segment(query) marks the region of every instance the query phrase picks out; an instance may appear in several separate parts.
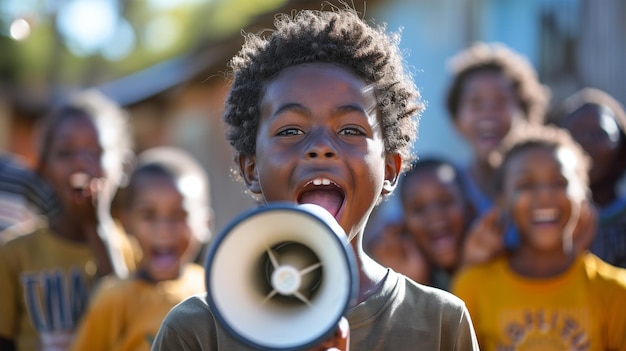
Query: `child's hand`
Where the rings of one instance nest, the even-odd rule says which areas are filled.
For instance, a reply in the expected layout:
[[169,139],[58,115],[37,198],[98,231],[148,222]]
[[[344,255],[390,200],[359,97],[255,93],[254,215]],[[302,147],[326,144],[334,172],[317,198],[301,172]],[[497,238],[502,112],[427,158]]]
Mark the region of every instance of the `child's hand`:
[[489,261],[504,251],[504,226],[501,220],[501,212],[496,208],[494,208],[474,222],[470,228],[464,241],[461,267],[465,267]]
[[307,349],[307,351],[349,351],[349,334],[350,336],[349,324],[346,318],[342,317],[338,323],[335,332],[320,344],[320,345]]
[[85,173],[73,173],[70,178],[70,183],[74,191],[74,195],[72,199],[71,210],[75,218],[82,223],[84,227],[92,227],[98,225],[98,213],[100,196],[99,195],[103,186],[103,182],[101,179],[92,177]]
[[70,183],[74,190],[74,195],[70,210],[73,216],[81,227],[83,233],[95,256],[98,269],[98,275],[103,276],[114,272],[115,262],[118,264],[123,264],[121,257],[110,257],[119,253],[111,252],[110,246],[112,238],[110,234],[115,229],[111,227],[112,223],[102,218],[105,210],[103,192],[105,180],[91,176],[85,173],[75,173],[71,175]]

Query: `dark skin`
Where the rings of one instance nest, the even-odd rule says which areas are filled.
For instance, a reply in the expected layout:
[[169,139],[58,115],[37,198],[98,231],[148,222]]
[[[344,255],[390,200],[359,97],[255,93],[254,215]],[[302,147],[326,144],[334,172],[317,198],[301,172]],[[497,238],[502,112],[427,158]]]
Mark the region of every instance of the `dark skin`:
[[448,179],[434,168],[430,168],[413,174],[405,179],[405,195],[403,203],[404,215],[408,231],[428,260],[430,264],[441,268],[451,273],[455,271],[459,264],[462,241],[466,225],[467,214],[468,208],[465,203],[461,189],[457,185],[452,179]]
[[390,218],[391,219],[379,219],[384,222],[380,228],[374,243],[370,247],[370,254],[381,264],[407,276],[416,282],[426,284],[430,284],[430,265],[423,253],[407,232],[407,229],[403,221]]
[[563,241],[572,240],[572,231],[579,219],[580,207],[583,200],[584,188],[575,169],[577,163],[553,150],[537,147],[520,153],[510,160],[506,169],[504,187],[501,200],[504,207],[511,215],[520,233],[521,243],[519,247],[511,252],[509,260],[511,267],[521,275],[534,278],[551,277],[562,273],[571,266],[578,252],[565,250]]
[[[561,197],[561,203],[564,203],[562,190],[564,179],[560,169],[554,163],[554,157],[550,154],[537,157],[525,153],[516,157],[521,159],[507,167],[507,174],[512,174],[513,180],[509,181],[508,189],[503,190],[504,194],[499,199],[499,205],[495,207],[473,223],[464,242],[461,266],[465,267],[488,261],[501,254],[506,254],[503,235],[506,224],[503,219],[506,211],[514,211],[507,204],[515,196],[519,197],[524,194],[527,199],[532,188],[539,188],[550,189],[545,183],[552,183],[552,193],[547,200],[545,195],[547,191],[543,191],[542,201],[550,201]],[[597,213],[590,200],[581,195],[576,196],[583,197],[575,201],[576,205],[572,222],[566,225],[571,226],[571,239],[565,236],[565,240],[572,240],[571,252],[567,253],[564,261],[569,263],[569,257],[583,252],[589,248],[594,236],[597,223]],[[539,263],[542,260],[530,260],[531,264],[539,264],[539,267],[535,270],[529,267],[522,267],[530,261],[523,257],[523,253],[517,255],[518,265],[521,272],[534,272],[540,276],[550,275],[556,272],[538,272],[543,268],[550,269],[548,262]],[[544,255],[548,261],[563,256],[563,242],[554,249],[558,254],[554,255],[550,253]],[[542,161],[546,164],[540,167],[536,166]],[[585,191],[577,185],[579,193]],[[518,219],[522,222],[529,222],[529,220]],[[529,187],[526,190],[516,188]],[[566,262],[562,266],[567,266]]]
[[65,119],[58,127],[52,140],[45,163],[40,167],[43,178],[53,186],[62,203],[61,210],[57,215],[50,219],[50,227],[54,233],[68,240],[89,244],[94,253],[98,270],[98,276],[105,276],[113,271],[107,249],[98,232],[100,221],[98,205],[100,193],[104,185],[106,176],[102,164],[102,157],[103,151],[99,142],[98,130],[87,117],[79,116],[72,116]]
[[327,338],[317,345],[307,349],[304,351],[349,351],[349,336],[350,332],[349,328],[349,324],[346,318],[342,317],[338,323],[335,331]]
[[614,201],[617,197],[616,183],[619,179],[619,175],[615,171],[615,165],[619,163],[620,158],[624,156],[621,147],[619,128],[612,111],[597,105],[588,105],[567,116],[564,122],[564,126],[589,155],[593,162],[593,166],[589,171],[590,185],[594,202],[600,206],[605,206]]
[[473,178],[479,188],[491,198],[495,198],[495,191],[492,180],[495,171],[494,166],[489,158],[490,154],[497,149],[503,139],[510,131],[515,121],[522,118],[523,111],[509,80],[501,73],[489,71],[479,71],[467,77],[464,83],[459,103],[459,108],[455,120],[455,127],[470,145],[474,153],[475,157],[469,168]]
[[[51,143],[46,149],[47,154],[44,163],[39,167],[42,177],[54,188],[62,206],[55,216],[49,219],[49,226],[53,233],[67,240],[88,244],[93,252],[98,270],[96,274],[100,277],[113,272],[112,265],[106,245],[101,239],[98,229],[101,223],[98,208],[99,195],[105,181],[105,174],[101,163],[102,149],[99,142],[98,131],[91,120],[83,116],[68,116],[58,125]],[[0,350],[15,350],[14,341],[7,338],[0,337]]]
[[358,302],[363,301],[377,290],[387,270],[369,257],[362,248],[362,236],[367,219],[383,194],[390,193],[395,187],[402,163],[400,154],[385,154],[382,130],[379,124],[374,96],[368,85],[344,68],[328,64],[315,63],[295,66],[286,69],[267,85],[261,104],[260,126],[257,134],[256,155],[239,155],[239,165],[248,189],[256,194],[261,194],[266,202],[281,201],[300,203],[316,203],[327,209],[335,218],[350,238],[360,272]]

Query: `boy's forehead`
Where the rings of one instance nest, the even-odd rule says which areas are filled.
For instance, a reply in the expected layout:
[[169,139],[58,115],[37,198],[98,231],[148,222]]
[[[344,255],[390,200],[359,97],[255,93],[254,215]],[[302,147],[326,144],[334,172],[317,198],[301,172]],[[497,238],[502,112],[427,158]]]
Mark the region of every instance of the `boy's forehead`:
[[343,104],[347,105],[357,103],[369,112],[377,106],[373,84],[367,84],[360,78],[344,67],[325,63],[309,63],[289,67],[284,70],[267,85],[261,100],[261,107],[275,108],[283,104],[294,103],[308,103],[312,106],[319,105],[319,101],[326,103],[339,105]]
[[[312,62],[289,66],[278,73],[273,79],[269,81],[267,85],[271,85],[278,81],[289,83],[293,83],[303,79],[309,79],[323,77],[333,77],[358,81],[363,85],[367,86],[364,80],[353,72],[350,68],[340,65],[331,63],[319,62]],[[308,86],[298,86],[307,90]]]

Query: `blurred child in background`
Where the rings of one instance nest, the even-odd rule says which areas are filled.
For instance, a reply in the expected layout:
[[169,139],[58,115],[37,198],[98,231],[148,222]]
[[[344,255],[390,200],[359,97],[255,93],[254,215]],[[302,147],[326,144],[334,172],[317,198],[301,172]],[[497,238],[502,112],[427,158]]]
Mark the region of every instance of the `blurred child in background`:
[[79,93],[66,104],[55,110],[45,119],[37,168],[38,173],[53,188],[61,206],[45,225],[28,234],[21,235],[0,247],[0,279],[2,285],[0,299],[0,350],[68,350],[78,323],[87,305],[91,290],[98,278],[111,273],[124,275],[135,266],[133,253],[125,235],[115,230],[108,210],[113,193],[122,179],[124,162],[132,155],[130,132],[126,114],[116,104],[94,91]]
[[598,210],[598,229],[591,245],[590,250],[608,263],[622,267],[626,267],[626,195],[618,193],[618,184],[624,175],[626,168],[626,114],[622,105],[611,96],[602,90],[591,88],[586,88],[577,92],[565,100],[562,107],[562,117],[556,122],[568,130],[572,136],[590,156],[593,165],[590,169],[589,174],[590,187],[593,201]]
[[374,258],[380,264],[406,276],[418,283],[427,284],[431,284],[431,267],[426,258],[417,245],[412,237],[408,233],[406,228],[405,221],[401,213],[398,214],[386,212],[384,206],[379,206],[371,215],[365,230],[363,242],[364,250]]
[[468,228],[474,217],[474,211],[472,206],[466,198],[462,181],[458,172],[452,164],[442,159],[431,158],[416,161],[410,170],[406,172],[399,184],[399,194],[406,230],[417,245],[430,267],[429,285],[448,290],[450,279],[461,264],[463,243]]
[[[542,124],[550,95],[549,90],[540,83],[535,69],[527,59],[503,44],[479,42],[460,52],[451,58],[449,65],[453,75],[446,95],[446,106],[448,114],[457,130],[470,146],[473,153],[472,159],[466,167],[461,169],[465,177],[467,195],[479,216],[493,209],[495,194],[493,179],[497,162],[497,150],[502,141],[516,126],[526,123]],[[509,230],[505,238],[508,245],[514,246],[517,240],[515,233]]]
[[506,254],[486,263],[460,270],[453,283],[452,292],[463,299],[470,310],[482,350],[523,350],[530,349],[553,350],[623,350],[626,343],[626,270],[609,265],[591,253],[576,251],[573,246],[573,231],[588,193],[588,158],[580,146],[564,130],[554,127],[537,126],[525,130],[504,146],[503,160],[494,181],[499,192],[498,203],[514,224],[520,236],[520,244]]
[[173,147],[156,147],[139,154],[137,167],[130,177],[128,185],[121,193],[120,217],[127,233],[136,239],[141,249],[142,256],[136,272],[130,278],[107,277],[102,280],[80,325],[73,350],[87,350],[148,351],[163,319],[170,309],[187,297],[205,291],[204,268],[192,262],[197,255],[201,242],[208,241],[211,213],[208,178],[202,166],[187,152]]

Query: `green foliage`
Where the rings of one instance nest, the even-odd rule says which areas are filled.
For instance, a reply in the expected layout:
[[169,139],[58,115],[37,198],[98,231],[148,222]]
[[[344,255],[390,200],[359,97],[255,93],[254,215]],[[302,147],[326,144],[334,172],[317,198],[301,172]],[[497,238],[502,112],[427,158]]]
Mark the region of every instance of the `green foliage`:
[[[194,0],[180,1],[165,7],[151,5],[155,1],[144,0],[120,1],[122,15],[132,26],[135,36],[135,46],[125,57],[111,60],[98,53],[86,56],[78,55],[71,50],[56,29],[55,13],[37,13],[36,21],[32,21],[32,33],[25,41],[15,41],[5,35],[8,31],[0,31],[0,80],[15,86],[28,86],[32,84],[40,84],[68,86],[78,85],[86,86],[108,81],[140,70],[162,61],[194,50],[199,45],[205,45],[231,35],[238,35],[239,31],[258,15],[272,10],[284,4],[288,0]],[[9,24],[1,23],[2,28],[7,28]]]

